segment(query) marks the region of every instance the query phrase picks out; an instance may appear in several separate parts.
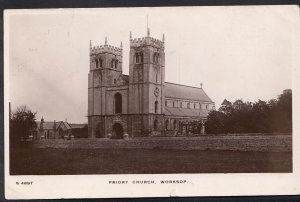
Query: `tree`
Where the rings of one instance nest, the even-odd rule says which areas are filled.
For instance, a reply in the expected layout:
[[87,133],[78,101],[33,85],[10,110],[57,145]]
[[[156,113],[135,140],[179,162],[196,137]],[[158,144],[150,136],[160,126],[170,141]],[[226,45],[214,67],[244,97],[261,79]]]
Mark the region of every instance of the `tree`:
[[220,109],[219,107],[219,111],[227,115],[231,114],[233,109],[232,103],[229,101],[225,99],[224,100],[222,103]]
[[276,104],[273,108],[272,111],[272,115],[270,118],[270,123],[273,128],[276,128],[277,132],[292,132],[292,94],[291,92],[287,92],[280,95],[279,96]]
[[284,93],[279,96],[278,99],[272,99],[267,102],[260,100],[254,103],[248,102],[244,102],[240,99],[232,103],[226,99],[222,102],[221,106],[218,111],[213,111],[209,113],[206,125],[208,133],[259,133],[282,132],[292,132],[292,91],[284,91]]
[[21,105],[23,106],[18,107],[15,112],[12,113],[10,123],[10,143],[12,144],[16,144],[21,141],[19,140],[25,139],[30,135],[32,131],[36,129],[36,124],[35,120],[36,112],[32,112],[26,105]]
[[224,133],[225,130],[224,125],[226,115],[223,113],[215,110],[210,112],[207,118],[207,120],[205,124],[206,128],[206,131],[209,133],[216,134],[220,133]]

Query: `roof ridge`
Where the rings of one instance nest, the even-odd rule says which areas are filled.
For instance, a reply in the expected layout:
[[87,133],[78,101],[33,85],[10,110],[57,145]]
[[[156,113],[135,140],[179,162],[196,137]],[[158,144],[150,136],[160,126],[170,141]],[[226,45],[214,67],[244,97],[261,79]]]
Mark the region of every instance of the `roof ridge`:
[[175,85],[183,86],[193,88],[200,89],[204,91],[203,88],[198,87],[194,86],[190,86],[182,84],[173,83],[171,82],[164,82],[167,83]]

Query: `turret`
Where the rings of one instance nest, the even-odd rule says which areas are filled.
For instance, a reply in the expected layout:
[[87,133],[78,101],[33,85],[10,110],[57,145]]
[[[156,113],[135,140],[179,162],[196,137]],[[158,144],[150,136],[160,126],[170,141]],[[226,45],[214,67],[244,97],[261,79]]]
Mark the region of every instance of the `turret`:
[[[105,36],[104,45],[97,46],[90,44],[90,69],[88,81],[88,117],[106,115],[107,110],[106,109],[107,105],[105,96],[107,91],[107,88],[115,86],[120,85],[122,78],[122,44],[121,42],[120,47],[116,47],[108,44],[108,40]],[[95,138],[95,129],[89,128],[89,131],[94,131],[88,133]],[[90,124],[92,119],[90,118]]]
[[[130,105],[130,109],[131,113],[153,113],[162,114],[164,107],[164,85],[165,67],[164,60],[165,56],[164,49],[164,35],[162,40],[156,39],[150,36],[150,30],[147,26],[147,36],[142,38],[132,38],[132,34],[130,32],[130,56],[129,60],[130,66],[129,68],[130,88],[129,90],[132,97]],[[153,101],[148,103],[148,100]]]
[[107,36],[105,39],[105,43],[104,45],[96,46],[92,46],[92,44],[90,44],[90,70],[96,70],[102,68],[108,68],[115,69],[121,71],[122,71],[122,45],[121,43],[121,47],[117,47],[113,46],[107,44]]

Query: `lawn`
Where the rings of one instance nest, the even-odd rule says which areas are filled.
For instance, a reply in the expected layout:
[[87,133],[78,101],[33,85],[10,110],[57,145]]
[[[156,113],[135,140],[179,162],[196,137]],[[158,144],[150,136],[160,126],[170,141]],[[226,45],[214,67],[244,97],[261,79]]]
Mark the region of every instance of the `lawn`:
[[107,149],[99,148],[95,149],[63,148],[19,148],[10,150],[10,175],[51,175],[74,174],[149,174],[182,173],[255,173],[260,172],[264,173],[281,172],[292,172],[292,152],[266,152],[244,151],[212,150],[178,150],[156,149]]

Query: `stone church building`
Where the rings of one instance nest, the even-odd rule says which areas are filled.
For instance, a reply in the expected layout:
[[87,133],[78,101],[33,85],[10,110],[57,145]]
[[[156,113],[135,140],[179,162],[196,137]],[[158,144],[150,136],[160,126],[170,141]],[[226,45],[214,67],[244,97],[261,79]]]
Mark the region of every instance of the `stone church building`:
[[208,96],[202,88],[187,86],[173,83],[165,82],[165,44],[164,37],[160,40],[151,37],[148,28],[146,37],[142,38],[134,38],[130,35],[129,75],[124,75],[122,71],[122,42],[120,47],[115,47],[107,44],[107,38],[104,45],[94,47],[90,43],[90,69],[88,77],[88,130],[90,138],[99,138],[108,137],[117,138],[143,136],[183,136],[201,134],[205,134],[205,121],[209,111],[215,108],[214,102]]

